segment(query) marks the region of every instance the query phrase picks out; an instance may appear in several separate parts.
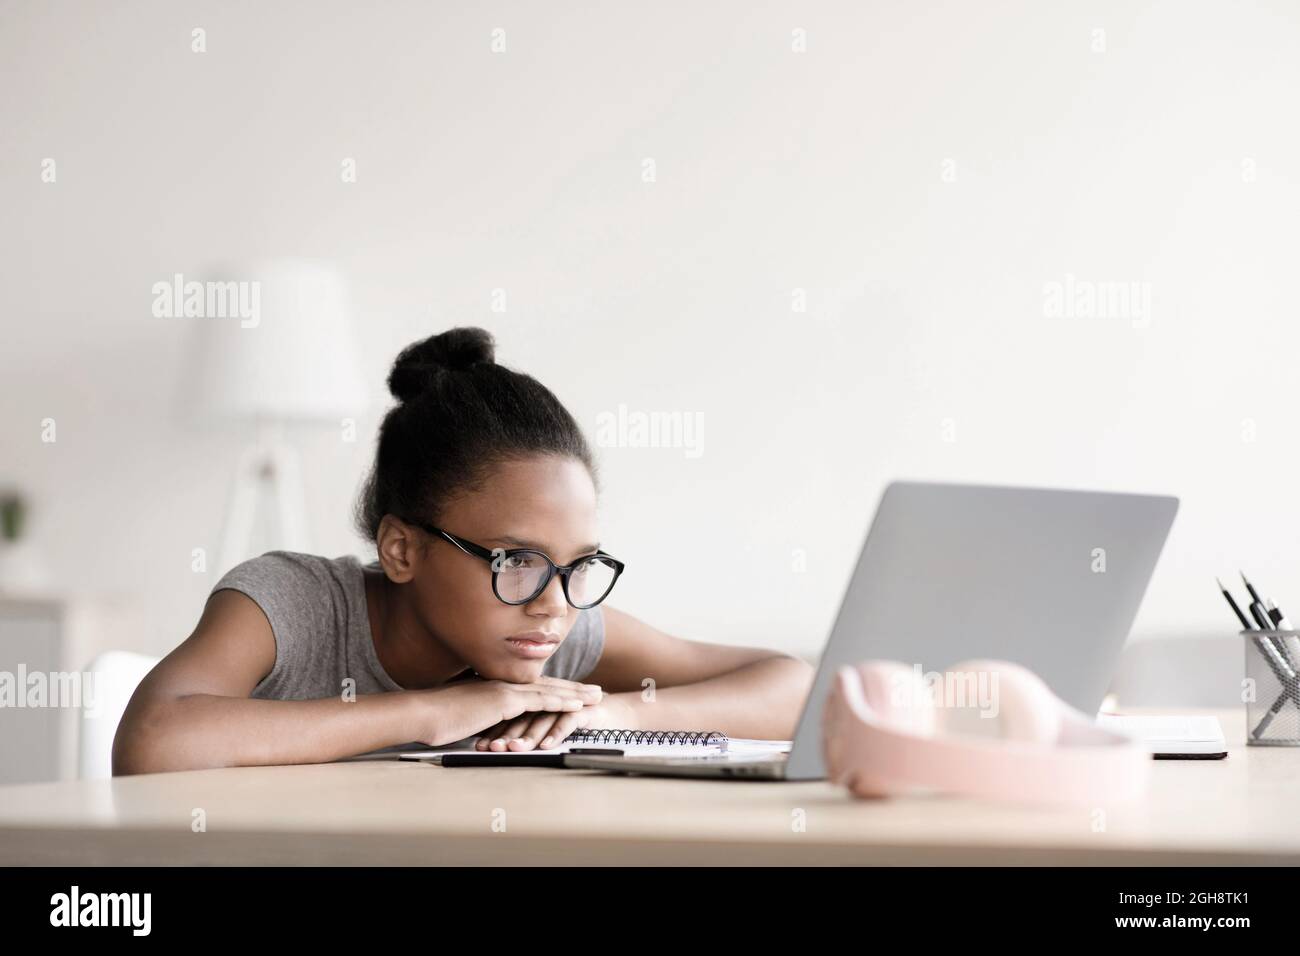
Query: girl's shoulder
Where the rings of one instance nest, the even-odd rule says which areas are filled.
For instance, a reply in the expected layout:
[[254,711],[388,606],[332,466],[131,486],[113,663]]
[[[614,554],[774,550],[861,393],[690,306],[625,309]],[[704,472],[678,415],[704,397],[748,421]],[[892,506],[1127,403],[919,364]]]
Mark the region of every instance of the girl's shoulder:
[[356,557],[349,555],[333,558],[298,552],[275,550],[240,562],[224,574],[212,588],[213,592],[224,589],[234,589],[246,594],[262,607],[269,617],[276,612],[290,614],[300,619],[307,619],[326,610],[334,603],[348,603],[364,592],[361,564]]
[[241,592],[258,604],[270,625],[276,645],[275,666],[254,689],[251,696],[278,699],[307,699],[335,694],[339,685],[338,660],[346,660],[354,629],[370,628],[365,613],[363,572],[359,560],[351,555],[335,558],[290,551],[271,551],[239,563],[222,576],[212,590],[231,589]]
[[351,555],[329,558],[313,554],[283,550],[274,550],[242,561],[227,571],[218,582],[215,590],[227,581],[250,579],[273,579],[286,583],[300,583],[306,585],[338,578],[342,574],[355,574],[360,565],[359,559]]

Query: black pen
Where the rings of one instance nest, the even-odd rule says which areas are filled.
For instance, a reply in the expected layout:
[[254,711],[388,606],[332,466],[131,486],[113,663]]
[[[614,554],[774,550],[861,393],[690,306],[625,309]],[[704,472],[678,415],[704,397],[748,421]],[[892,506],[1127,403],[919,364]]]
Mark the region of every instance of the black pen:
[[[1283,618],[1279,610],[1276,618],[1269,613],[1266,602],[1245,576],[1244,571],[1240,571],[1241,576],[1254,602],[1251,607],[1251,613],[1255,616],[1254,603],[1259,604],[1259,613],[1263,616],[1260,625],[1261,629],[1271,631],[1286,627],[1277,622]],[[1274,642],[1282,657],[1293,670],[1300,668],[1300,659],[1296,656],[1300,651],[1300,647],[1294,637],[1288,640],[1280,638]]]
[[1258,602],[1263,608],[1264,602],[1254,587],[1245,576],[1244,571],[1238,571],[1250,595],[1253,602]]
[[442,767],[526,766],[566,767],[565,758],[568,753],[623,756],[623,749],[601,748],[574,748],[563,753],[494,752],[446,754],[439,760]]
[[1260,630],[1265,631],[1270,631],[1274,629],[1273,624],[1269,618],[1261,602],[1255,601],[1249,605],[1250,613],[1255,620]]
[[1270,599],[1266,604],[1266,611],[1278,630],[1293,630],[1290,623],[1286,618],[1284,612]]
[[537,766],[564,767],[564,754],[508,753],[484,753],[470,754],[448,754],[441,758],[440,765],[445,768],[460,767],[505,766]]
[[[1300,637],[1293,633],[1281,634],[1278,641],[1280,649],[1287,655],[1294,670],[1300,659]],[[1274,622],[1275,628],[1280,631],[1293,631],[1293,626],[1284,613],[1273,601],[1269,600],[1266,606],[1266,611],[1270,619]]]
[[1253,628],[1228,590],[1217,577],[1215,579],[1225,599],[1240,622],[1243,630],[1250,630]]

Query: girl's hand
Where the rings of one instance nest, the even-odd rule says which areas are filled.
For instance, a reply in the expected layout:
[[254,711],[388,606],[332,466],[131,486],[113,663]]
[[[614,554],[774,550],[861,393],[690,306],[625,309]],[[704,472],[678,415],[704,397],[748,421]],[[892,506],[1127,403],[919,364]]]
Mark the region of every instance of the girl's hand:
[[505,726],[541,715],[557,716],[562,713],[580,712],[586,704],[598,705],[603,694],[599,686],[544,676],[532,683],[517,683],[499,680],[463,679],[437,688],[407,692],[419,703],[422,729],[418,740],[431,746],[438,746],[473,736],[484,727]]
[[482,732],[475,744],[477,750],[496,752],[513,752],[557,747],[570,734],[579,729],[626,729],[634,727],[632,708],[623,698],[606,693],[600,702],[586,705],[580,710],[563,713],[526,714],[514,720],[504,721]]

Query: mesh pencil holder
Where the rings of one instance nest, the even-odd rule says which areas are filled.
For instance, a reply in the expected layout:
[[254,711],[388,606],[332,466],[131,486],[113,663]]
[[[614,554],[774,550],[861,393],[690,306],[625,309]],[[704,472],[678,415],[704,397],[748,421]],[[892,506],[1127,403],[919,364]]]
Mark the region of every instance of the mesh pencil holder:
[[1247,721],[1247,744],[1255,746],[1300,746],[1300,630],[1253,630],[1240,632],[1245,641],[1245,671],[1248,682],[1243,689]]

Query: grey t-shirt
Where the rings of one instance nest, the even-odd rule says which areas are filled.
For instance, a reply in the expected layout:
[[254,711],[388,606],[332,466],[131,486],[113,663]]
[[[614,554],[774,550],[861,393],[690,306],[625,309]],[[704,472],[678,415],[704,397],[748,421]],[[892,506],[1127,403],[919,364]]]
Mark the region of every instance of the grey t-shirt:
[[[297,552],[275,551],[244,561],[225,574],[212,590],[239,590],[259,605],[270,623],[277,648],[274,668],[258,683],[249,696],[261,699],[300,700],[341,696],[344,678],[353,678],[357,695],[403,690],[386,672],[377,657],[368,615],[362,563],[352,555],[330,559]],[[604,648],[604,614],[599,607],[580,611],[567,637],[543,665],[543,675],[581,681],[596,667]],[[378,568],[377,561],[366,566]]]

